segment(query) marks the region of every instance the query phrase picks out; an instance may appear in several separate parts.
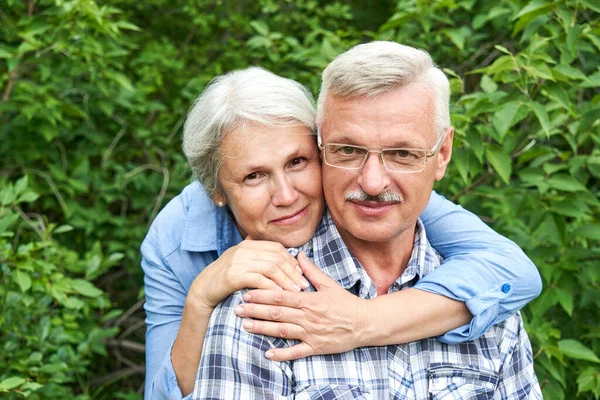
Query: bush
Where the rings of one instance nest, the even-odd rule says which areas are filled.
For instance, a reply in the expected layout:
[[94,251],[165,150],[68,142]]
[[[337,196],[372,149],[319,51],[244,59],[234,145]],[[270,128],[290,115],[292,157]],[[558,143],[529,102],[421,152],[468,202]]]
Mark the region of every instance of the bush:
[[[3,198],[0,219],[3,314],[0,334],[5,351],[0,358],[0,390],[9,390],[10,396],[106,398],[135,398],[142,379],[142,342],[143,319],[138,298],[142,288],[138,249],[146,230],[160,208],[191,179],[180,149],[180,132],[189,104],[215,75],[256,63],[318,91],[320,72],[331,59],[354,44],[373,39],[390,39],[427,49],[452,79],[455,146],[450,170],[437,189],[483,217],[491,226],[519,243],[540,269],[544,282],[544,293],[523,312],[535,352],[536,369],[546,399],[600,398],[599,246],[600,113],[600,8],[593,0],[512,0],[497,2],[478,0],[384,0],[365,8],[362,2],[284,0],[234,1],[172,1],[10,0],[0,13],[0,155],[5,162],[0,170]],[[116,321],[117,309],[127,310]]]

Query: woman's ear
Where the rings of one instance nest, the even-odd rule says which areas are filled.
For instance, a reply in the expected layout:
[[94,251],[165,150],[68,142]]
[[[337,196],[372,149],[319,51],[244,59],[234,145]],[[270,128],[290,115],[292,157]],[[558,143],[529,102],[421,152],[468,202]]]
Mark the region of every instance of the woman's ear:
[[212,199],[216,206],[220,207],[224,207],[227,203],[226,199],[223,193],[221,192],[219,192],[212,196]]

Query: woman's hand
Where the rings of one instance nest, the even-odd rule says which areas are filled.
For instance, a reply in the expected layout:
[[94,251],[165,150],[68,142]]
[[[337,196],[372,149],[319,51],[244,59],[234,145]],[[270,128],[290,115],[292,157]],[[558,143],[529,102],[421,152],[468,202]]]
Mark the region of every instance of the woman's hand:
[[246,303],[237,307],[235,311],[238,316],[253,319],[244,321],[243,328],[249,332],[277,337],[301,340],[300,344],[286,348],[269,349],[265,357],[278,361],[288,361],[316,354],[327,354],[344,352],[360,346],[361,330],[366,319],[366,300],[353,295],[347,291],[308,260],[304,253],[299,253],[298,260],[306,276],[316,288],[317,292],[298,293],[269,290],[257,290],[246,293],[243,298]]
[[239,244],[226,250],[217,260],[205,268],[192,283],[188,297],[200,302],[199,306],[211,309],[215,307],[228,296],[238,290],[246,288],[269,289],[281,289],[298,292],[309,285],[303,277],[297,262],[280,243],[265,241],[257,241],[247,238]]

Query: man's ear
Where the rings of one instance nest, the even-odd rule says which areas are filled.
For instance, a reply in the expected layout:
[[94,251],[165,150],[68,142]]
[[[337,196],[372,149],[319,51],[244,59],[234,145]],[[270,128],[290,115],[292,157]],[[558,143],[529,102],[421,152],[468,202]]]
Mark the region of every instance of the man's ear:
[[444,177],[447,166],[450,161],[452,153],[452,148],[454,132],[454,127],[450,127],[446,129],[446,135],[444,140],[438,152],[437,163],[435,175],[435,180],[438,181]]
[[221,192],[220,191],[218,192],[212,196],[212,199],[216,206],[220,207],[224,207],[227,203],[227,201],[225,195]]

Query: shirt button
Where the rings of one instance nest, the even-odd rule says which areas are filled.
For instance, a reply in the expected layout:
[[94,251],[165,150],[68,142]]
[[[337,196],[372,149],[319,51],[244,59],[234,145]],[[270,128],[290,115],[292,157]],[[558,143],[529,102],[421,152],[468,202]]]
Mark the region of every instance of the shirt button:
[[511,285],[507,283],[502,286],[501,291],[504,293],[508,293],[510,291],[511,287]]

